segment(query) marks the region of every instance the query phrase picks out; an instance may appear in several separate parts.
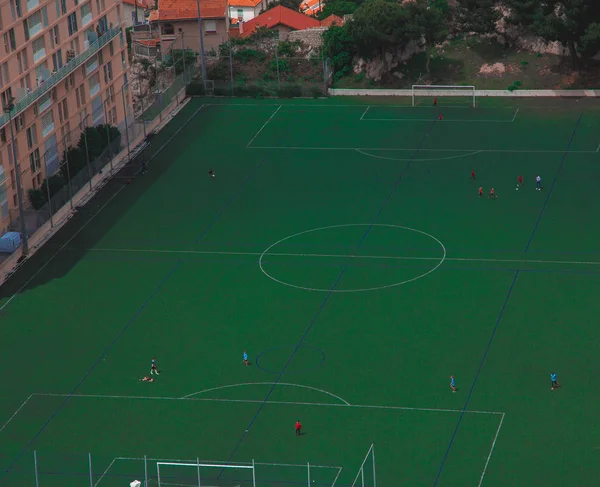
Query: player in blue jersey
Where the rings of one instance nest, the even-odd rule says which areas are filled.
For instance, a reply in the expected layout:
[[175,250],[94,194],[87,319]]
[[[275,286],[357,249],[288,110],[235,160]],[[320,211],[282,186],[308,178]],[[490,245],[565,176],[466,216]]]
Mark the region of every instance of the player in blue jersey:
[[249,366],[248,355],[246,351],[244,351],[243,354],[243,363],[245,366]]
[[454,394],[457,390],[455,384],[455,378],[456,377],[452,376],[450,378],[450,386],[452,390],[452,391]]
[[557,374],[555,373],[550,373],[551,385],[551,391],[553,391],[555,389],[560,387],[560,386],[557,381]]
[[157,368],[156,363],[154,358],[152,358],[151,365],[151,375],[154,374],[159,375],[159,372]]

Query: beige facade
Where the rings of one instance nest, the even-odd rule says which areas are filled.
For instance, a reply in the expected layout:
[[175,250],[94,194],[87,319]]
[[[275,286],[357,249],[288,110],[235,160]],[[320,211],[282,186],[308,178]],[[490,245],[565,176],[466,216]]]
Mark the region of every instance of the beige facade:
[[125,106],[130,106],[128,86],[122,91],[127,82],[128,59],[123,24],[123,4],[118,0],[0,0],[0,101],[4,107],[12,98],[15,105],[9,125],[7,112],[0,112],[0,230],[5,230],[10,222],[9,214],[17,208],[16,177],[13,156],[15,148],[21,179],[25,207],[29,206],[27,191],[32,188],[40,188],[44,179],[59,171],[64,146],[75,145],[84,126],[94,126],[106,122],[117,126],[125,117]]
[[[168,22],[160,22],[159,26],[161,52],[166,53],[173,49],[181,49],[182,39],[185,49],[189,49],[195,52],[200,52],[200,32],[198,22],[195,20],[180,20]],[[225,17],[218,19],[203,19],[204,49],[205,53],[210,54],[212,51],[217,52],[220,45],[228,40],[228,26]]]

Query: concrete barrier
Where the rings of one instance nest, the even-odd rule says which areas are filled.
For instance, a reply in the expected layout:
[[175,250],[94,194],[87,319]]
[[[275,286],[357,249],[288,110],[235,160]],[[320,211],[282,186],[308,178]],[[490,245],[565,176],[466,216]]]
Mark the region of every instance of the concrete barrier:
[[[595,97],[600,96],[600,90],[517,90],[513,91],[503,90],[475,90],[475,97],[527,97],[572,98]],[[327,90],[330,96],[390,96],[409,97],[413,95],[413,91],[409,89],[332,89]],[[437,96],[437,97],[468,96],[472,96],[472,92],[453,90],[435,89],[433,88],[426,91],[428,97]],[[416,91],[417,96],[423,96],[425,90]]]

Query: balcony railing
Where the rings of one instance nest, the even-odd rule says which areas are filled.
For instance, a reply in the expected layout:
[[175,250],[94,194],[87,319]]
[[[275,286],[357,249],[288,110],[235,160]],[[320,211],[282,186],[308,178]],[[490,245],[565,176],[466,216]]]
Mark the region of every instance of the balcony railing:
[[[12,118],[18,115],[34,103],[56,86],[68,75],[83,64],[114,38],[120,34],[121,30],[120,26],[111,28],[94,42],[90,45],[89,49],[74,58],[53,74],[38,87],[16,102],[14,108],[11,113]],[[0,116],[0,127],[4,126],[8,121],[9,115],[3,112]]]

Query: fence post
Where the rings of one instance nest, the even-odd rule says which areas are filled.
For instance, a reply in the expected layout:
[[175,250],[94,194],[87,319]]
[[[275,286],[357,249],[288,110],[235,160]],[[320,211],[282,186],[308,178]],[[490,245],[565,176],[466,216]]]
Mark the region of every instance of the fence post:
[[89,473],[90,483],[90,487],[94,487],[93,478],[92,459],[91,453],[88,453],[89,463]]
[[113,161],[111,144],[110,135],[110,129],[108,121],[108,103],[109,99],[107,98],[103,103],[105,111],[105,123],[107,139],[107,143],[109,151],[110,169],[111,174],[112,174],[113,168]]
[[47,170],[46,173],[46,183],[47,189],[48,207],[50,218],[51,228],[53,228],[53,219],[52,204],[50,191],[49,184],[49,178]]
[[234,87],[233,66],[232,61],[233,51],[233,47],[230,38],[229,43],[229,51],[230,56],[229,57],[230,77],[231,93],[231,97],[234,97]]
[[85,117],[83,123],[83,130],[85,149],[88,172],[90,191],[93,189],[92,178],[93,177],[92,172],[89,155],[87,137],[86,128],[87,130],[87,117]]
[[128,84],[124,84],[121,90],[124,112],[124,116],[126,135],[127,142],[128,160],[129,164],[131,162],[131,158],[130,143],[128,126],[127,113],[127,107],[125,101],[124,90],[127,85]]
[[68,153],[69,148],[66,141],[66,134],[63,138],[63,143],[65,147],[65,160],[67,171],[69,193],[70,209],[73,210],[73,199],[72,188],[70,170],[69,164]]
[[308,480],[308,487],[310,487],[311,481],[310,467],[310,463],[308,461],[307,463]]
[[197,469],[198,487],[201,487],[201,483],[200,468],[200,462],[198,457],[197,459],[197,465],[198,465]]
[[275,39],[275,55],[276,59],[277,77],[278,95],[279,97],[280,83],[280,71],[279,67],[278,48],[278,41],[279,40]]
[[39,487],[39,476],[38,471],[37,452],[35,451],[33,452],[34,456],[34,467],[35,477],[36,487]]
[[144,461],[145,479],[145,487],[148,487],[149,482],[148,481],[148,472],[147,457],[148,456],[144,455]]

